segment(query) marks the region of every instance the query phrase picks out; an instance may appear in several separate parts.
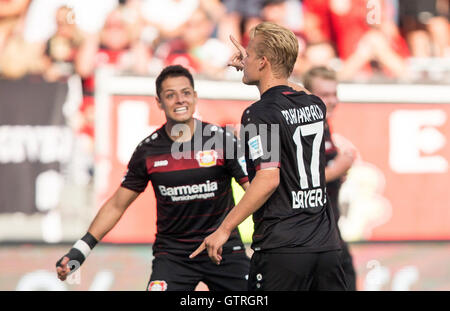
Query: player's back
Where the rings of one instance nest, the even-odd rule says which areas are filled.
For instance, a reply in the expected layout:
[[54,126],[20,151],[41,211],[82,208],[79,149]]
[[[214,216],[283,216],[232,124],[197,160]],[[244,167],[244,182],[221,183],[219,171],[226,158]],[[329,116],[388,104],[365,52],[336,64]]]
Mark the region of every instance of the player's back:
[[[252,247],[256,250],[262,250],[278,252],[312,252],[339,249],[338,237],[331,209],[329,208],[325,182],[325,159],[323,133],[326,114],[326,107],[318,97],[301,92],[296,92],[288,86],[277,86],[268,90],[261,96],[261,100],[255,103],[244,112],[242,119],[244,127],[244,138],[246,145],[246,156],[249,178],[253,179],[257,170],[272,167],[280,167],[280,184],[269,199],[254,215],[255,229]],[[251,134],[253,126],[257,126],[257,135]]]

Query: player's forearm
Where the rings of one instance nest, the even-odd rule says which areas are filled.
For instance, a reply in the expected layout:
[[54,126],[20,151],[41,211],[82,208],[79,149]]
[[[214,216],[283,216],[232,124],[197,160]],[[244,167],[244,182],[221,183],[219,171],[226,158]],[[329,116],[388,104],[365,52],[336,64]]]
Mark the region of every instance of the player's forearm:
[[330,182],[340,178],[345,175],[350,168],[351,168],[353,161],[353,159],[345,155],[339,154],[341,155],[338,155],[333,163],[325,168],[325,174],[326,182]]
[[[127,208],[137,197],[140,193],[121,187],[116,191],[113,195],[100,209],[84,237],[76,242],[67,254],[59,259],[56,264],[58,276],[61,280],[65,280],[69,272],[78,269],[88,256],[91,251],[95,246],[117,223]],[[73,264],[73,262],[78,262],[78,265]]]
[[102,206],[90,226],[88,230],[95,238],[99,241],[115,226],[120,219],[124,212],[125,211],[121,209],[112,202],[108,202]]
[[116,192],[101,208],[94,219],[88,230],[99,242],[110,230],[112,230],[117,223],[120,219],[128,207],[136,198],[139,194],[130,190],[120,187]]
[[326,168],[325,171],[326,182],[330,182],[335,180],[338,179],[345,174],[346,170],[344,171],[343,172],[342,168],[338,167],[335,165],[334,165]]
[[258,172],[247,189],[244,195],[240,201],[230,212],[224,220],[221,225],[222,228],[229,232],[233,230],[249,216],[258,210],[271,196],[279,185],[279,172],[278,168],[273,170],[262,170]]

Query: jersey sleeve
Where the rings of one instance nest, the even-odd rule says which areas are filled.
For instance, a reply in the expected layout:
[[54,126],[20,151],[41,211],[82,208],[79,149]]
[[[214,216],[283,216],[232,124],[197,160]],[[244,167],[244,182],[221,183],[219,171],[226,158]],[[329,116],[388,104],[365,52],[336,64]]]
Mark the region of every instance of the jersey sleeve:
[[225,130],[225,158],[225,167],[229,173],[239,184],[243,184],[248,181],[248,174],[247,174],[245,158],[242,152],[240,140],[231,132],[229,130]]
[[146,157],[143,149],[140,144],[134,152],[128,164],[128,168],[126,173],[122,181],[121,186],[123,187],[140,193],[144,191],[148,184],[149,178],[147,171],[146,162]]
[[280,168],[280,122],[273,117],[275,114],[269,110],[255,109],[251,107],[244,112],[241,122],[243,126],[241,130],[241,138],[243,146],[245,149],[246,160],[251,160],[256,171],[261,169],[272,168]]

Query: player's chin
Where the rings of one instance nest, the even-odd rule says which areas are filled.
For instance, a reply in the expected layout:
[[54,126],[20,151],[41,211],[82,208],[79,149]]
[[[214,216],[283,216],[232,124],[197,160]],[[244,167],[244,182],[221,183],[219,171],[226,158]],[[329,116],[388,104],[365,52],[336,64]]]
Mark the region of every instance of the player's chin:
[[251,79],[247,78],[249,77],[244,76],[242,79],[242,82],[247,85],[257,85],[257,83],[258,81]]
[[177,123],[185,123],[189,121],[193,118],[192,114],[186,114],[178,115],[180,114],[175,114],[171,116],[171,119]]

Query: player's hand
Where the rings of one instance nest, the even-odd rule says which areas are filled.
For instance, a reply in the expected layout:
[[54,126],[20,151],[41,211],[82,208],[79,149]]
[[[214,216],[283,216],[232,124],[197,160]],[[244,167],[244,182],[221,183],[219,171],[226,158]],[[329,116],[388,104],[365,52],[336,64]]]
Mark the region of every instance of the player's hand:
[[70,268],[68,264],[69,260],[70,260],[69,257],[65,256],[64,256],[61,261],[59,265],[56,268],[58,278],[62,281],[65,281],[67,277],[70,273]]
[[347,149],[341,151],[340,154],[348,166],[348,168],[350,168],[356,158],[356,152],[355,150],[351,148],[347,148]]
[[345,172],[340,178],[341,183],[343,183],[346,181],[348,172],[352,166],[356,158],[356,152],[355,150],[351,148],[346,148],[348,149],[342,150],[339,154],[339,160],[342,164],[344,166]]
[[216,231],[204,239],[203,243],[188,257],[192,259],[206,249],[210,258],[215,264],[219,265],[222,260],[222,252],[223,248],[222,247],[229,238],[230,233],[219,227]]
[[246,54],[246,51],[244,47],[231,35],[230,34],[230,39],[236,48],[237,50],[232,56],[229,62],[228,61],[228,66],[230,66],[235,67],[237,71],[241,71],[244,67],[243,60]]

